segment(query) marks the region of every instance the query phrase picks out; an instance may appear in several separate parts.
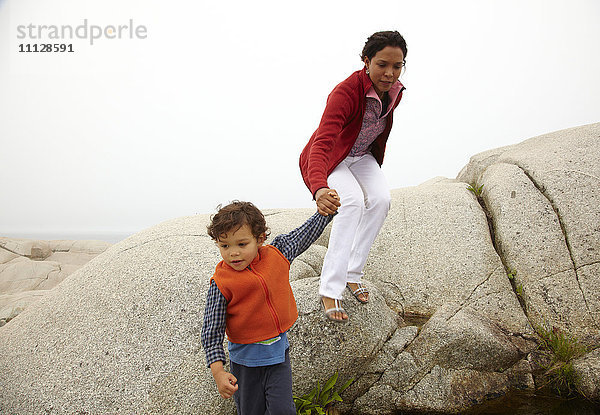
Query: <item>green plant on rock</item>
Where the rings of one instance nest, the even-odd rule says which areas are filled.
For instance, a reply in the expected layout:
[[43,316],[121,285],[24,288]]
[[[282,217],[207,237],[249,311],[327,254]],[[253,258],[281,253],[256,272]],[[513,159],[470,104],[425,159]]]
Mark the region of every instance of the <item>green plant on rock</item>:
[[547,329],[544,327],[537,327],[537,332],[542,340],[541,348],[552,352],[556,360],[566,362],[582,356],[587,353],[587,348],[579,343],[577,338],[575,336],[567,334],[557,327],[552,327],[552,329]]
[[520,297],[524,296],[523,295],[523,288],[521,284],[517,284],[516,287],[516,294]]
[[310,415],[315,414],[322,415],[329,414],[333,404],[336,402],[342,402],[341,393],[350,386],[354,379],[352,378],[345,383],[337,390],[334,389],[338,379],[338,372],[331,376],[321,388],[320,383],[308,393],[299,397],[294,395],[294,402],[296,406],[297,415]]
[[482,193],[482,189],[484,185],[477,186],[477,184],[469,184],[467,187],[467,189],[473,193],[476,197],[480,197]]
[[549,377],[549,384],[560,396],[573,396],[577,391],[577,385],[578,377],[576,371],[574,370],[572,362],[565,363],[563,362],[558,362],[551,366],[546,372]]
[[556,327],[548,328],[541,326],[537,326],[536,331],[541,338],[540,349],[546,352],[551,357],[551,362],[546,368],[545,376],[547,377],[547,382],[542,386],[549,386],[561,396],[569,396],[577,392],[577,375],[572,364],[572,360],[580,357],[587,353],[587,348],[583,345],[581,345],[576,337],[568,334]]

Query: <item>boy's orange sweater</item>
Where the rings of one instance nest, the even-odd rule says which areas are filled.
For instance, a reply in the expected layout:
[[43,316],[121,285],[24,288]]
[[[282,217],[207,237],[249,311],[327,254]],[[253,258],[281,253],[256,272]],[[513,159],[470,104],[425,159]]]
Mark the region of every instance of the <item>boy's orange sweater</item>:
[[259,248],[258,254],[249,267],[241,271],[236,271],[223,261],[218,264],[212,278],[227,301],[226,326],[226,332],[229,340],[235,343],[249,344],[275,337],[291,328],[298,316],[296,304],[289,281],[289,273],[290,263],[277,248],[269,245]]

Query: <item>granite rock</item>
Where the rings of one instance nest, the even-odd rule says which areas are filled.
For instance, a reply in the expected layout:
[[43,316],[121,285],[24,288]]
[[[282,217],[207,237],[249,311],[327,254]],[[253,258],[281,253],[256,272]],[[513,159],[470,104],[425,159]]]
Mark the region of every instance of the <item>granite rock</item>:
[[492,244],[485,214],[476,199],[463,183],[447,179],[434,179],[419,186],[392,190],[392,207],[385,223],[371,250],[365,269],[365,279],[374,281],[382,287],[382,292],[389,305],[403,315],[413,315],[432,316],[439,307],[449,302],[467,305],[480,311],[509,331],[529,335],[533,331],[522,310],[508,278],[502,262]]
[[572,364],[578,378],[577,383],[577,387],[580,393],[588,399],[600,402],[600,349],[597,349],[578,359]]
[[516,283],[522,287],[522,297],[533,324],[558,327],[579,338],[590,347],[600,343],[600,315],[598,265],[600,261],[600,124],[591,124],[534,137],[518,144],[475,155],[459,174],[457,179],[483,187],[483,201],[493,220],[497,244],[505,262],[516,274]]
[[111,244],[101,241],[70,241],[64,240],[42,241],[0,237],[0,322],[7,322],[13,318],[70,275],[108,248]]
[[535,186],[520,167],[513,164],[499,163],[491,166],[481,176],[480,183],[484,184],[483,200],[492,215],[497,247],[507,267],[514,275],[514,281],[522,295],[529,319],[536,326],[543,327],[547,326],[559,328],[568,332],[590,345],[600,341],[600,332],[596,326],[594,315],[588,307],[594,301],[588,302],[587,298],[597,288],[597,282],[580,279],[574,266],[560,221],[550,202]]

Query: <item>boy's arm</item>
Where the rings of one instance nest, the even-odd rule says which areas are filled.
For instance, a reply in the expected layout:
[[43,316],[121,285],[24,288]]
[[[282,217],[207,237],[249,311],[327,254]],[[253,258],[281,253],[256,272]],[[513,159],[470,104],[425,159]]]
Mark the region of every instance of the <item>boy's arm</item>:
[[237,381],[234,375],[225,371],[224,366],[226,360],[223,347],[223,343],[226,326],[226,312],[227,302],[225,298],[219,290],[215,282],[212,280],[207,295],[201,338],[202,344],[205,351],[207,364],[210,369],[217,386],[220,395],[224,398],[230,398],[238,388]]
[[332,220],[334,215],[323,216],[317,212],[313,215],[303,224],[289,233],[278,235],[273,241],[271,245],[275,246],[288,260],[290,263],[310,246],[322,233],[324,229]]
[[226,362],[225,353],[223,347],[223,343],[226,325],[226,312],[227,302],[225,298],[219,290],[215,282],[211,281],[207,296],[201,338],[202,345],[205,351],[207,364],[209,368],[213,362],[219,361]]

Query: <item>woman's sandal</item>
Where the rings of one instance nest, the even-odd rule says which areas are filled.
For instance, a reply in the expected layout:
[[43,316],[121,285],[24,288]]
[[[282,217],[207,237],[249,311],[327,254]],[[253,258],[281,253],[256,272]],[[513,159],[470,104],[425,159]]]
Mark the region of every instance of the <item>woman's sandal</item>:
[[352,289],[347,283],[347,287],[353,295],[359,302],[364,304],[368,303],[368,298],[367,300],[363,300],[360,296],[361,294],[368,295],[369,293],[368,289],[361,284],[363,283],[356,283],[358,287],[356,290],[352,290]]
[[321,303],[323,306],[325,315],[328,320],[338,323],[346,323],[348,322],[348,318],[344,319],[336,319],[332,317],[332,313],[339,312],[343,314],[347,314],[341,305],[340,300],[334,298],[334,302],[335,306],[333,308],[327,309],[324,302],[323,297],[321,297]]

